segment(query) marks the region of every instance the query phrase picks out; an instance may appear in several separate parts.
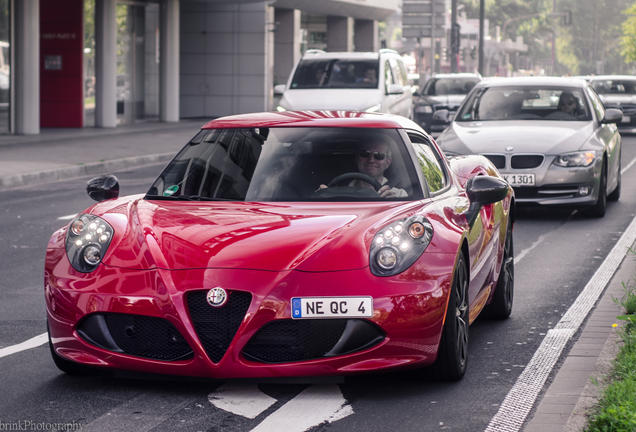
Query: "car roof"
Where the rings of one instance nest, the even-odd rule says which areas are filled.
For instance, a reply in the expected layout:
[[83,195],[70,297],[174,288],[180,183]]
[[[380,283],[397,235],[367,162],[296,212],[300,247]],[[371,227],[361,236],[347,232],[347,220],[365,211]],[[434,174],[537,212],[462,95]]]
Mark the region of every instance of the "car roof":
[[481,81],[476,87],[498,87],[521,86],[558,86],[579,87],[583,87],[588,84],[584,79],[572,77],[538,77],[499,77],[487,78]]
[[585,79],[593,81],[596,80],[616,80],[618,79],[623,80],[627,80],[636,81],[636,76],[628,75],[601,75],[597,76],[586,76]]
[[359,128],[406,129],[423,130],[414,122],[401,116],[383,113],[373,113],[349,111],[286,111],[282,112],[269,112],[242,114],[223,117],[213,120],[205,124],[201,129],[221,129],[267,127],[336,127]]
[[373,59],[377,60],[379,57],[379,52],[321,52],[317,50],[311,52],[307,52],[303,55],[302,59],[313,59],[318,58],[333,59],[338,58],[361,59]]
[[440,74],[435,74],[430,78],[460,78],[464,77],[477,78],[482,79],[481,75],[473,73],[452,73],[448,74],[438,73]]

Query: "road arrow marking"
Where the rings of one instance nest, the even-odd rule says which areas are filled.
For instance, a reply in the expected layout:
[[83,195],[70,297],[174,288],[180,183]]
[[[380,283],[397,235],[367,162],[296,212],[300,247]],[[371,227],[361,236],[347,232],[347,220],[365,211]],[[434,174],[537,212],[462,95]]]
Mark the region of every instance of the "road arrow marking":
[[277,400],[265,394],[258,389],[256,384],[226,383],[208,395],[208,399],[212,405],[216,407],[250,419],[253,419],[274,404]]

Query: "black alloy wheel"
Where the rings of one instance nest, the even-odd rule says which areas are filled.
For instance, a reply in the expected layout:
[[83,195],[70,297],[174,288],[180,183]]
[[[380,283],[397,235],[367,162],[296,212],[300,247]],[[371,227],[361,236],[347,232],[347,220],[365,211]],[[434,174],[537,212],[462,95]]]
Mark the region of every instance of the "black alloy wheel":
[[56,353],[53,347],[48,322],[47,323],[47,329],[49,344],[50,352],[54,362],[58,369],[63,372],[69,375],[86,375],[90,374],[95,371],[93,369],[75,362],[67,360],[62,357]]
[[495,319],[505,319],[509,317],[512,311],[514,292],[514,254],[512,228],[513,228],[512,218],[509,217],[507,223],[506,236],[505,240],[503,257],[500,274],[497,283],[493,297],[490,304],[485,307],[484,312],[487,317]]
[[430,380],[453,381],[461,380],[466,371],[468,356],[469,318],[468,288],[469,282],[467,266],[464,256],[460,254],[457,261],[451,289],[449,302],[436,360],[430,367],[421,370],[423,377]]

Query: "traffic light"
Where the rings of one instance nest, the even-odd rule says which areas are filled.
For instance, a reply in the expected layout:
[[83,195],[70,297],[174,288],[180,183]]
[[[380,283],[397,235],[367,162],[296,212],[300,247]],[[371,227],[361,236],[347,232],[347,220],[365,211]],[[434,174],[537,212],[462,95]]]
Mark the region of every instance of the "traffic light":
[[441,56],[443,61],[447,61],[448,59],[448,49],[447,47],[443,47],[441,51]]

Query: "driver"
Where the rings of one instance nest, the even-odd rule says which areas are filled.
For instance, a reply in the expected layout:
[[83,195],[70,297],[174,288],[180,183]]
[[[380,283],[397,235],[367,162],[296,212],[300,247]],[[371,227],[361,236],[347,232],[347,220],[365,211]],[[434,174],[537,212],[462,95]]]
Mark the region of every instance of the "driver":
[[558,110],[565,112],[572,115],[576,115],[578,108],[578,99],[574,96],[572,92],[568,91],[563,91],[560,96],[558,104]]
[[[392,154],[387,143],[377,140],[372,140],[362,145],[357,152],[356,160],[358,171],[375,179],[383,186],[377,191],[381,198],[407,197],[408,195],[404,189],[396,188],[391,188],[388,184],[388,180],[383,174],[390,165],[392,161]],[[374,188],[370,184],[361,180],[352,180],[348,186]],[[321,184],[320,189],[328,188],[325,184]]]

